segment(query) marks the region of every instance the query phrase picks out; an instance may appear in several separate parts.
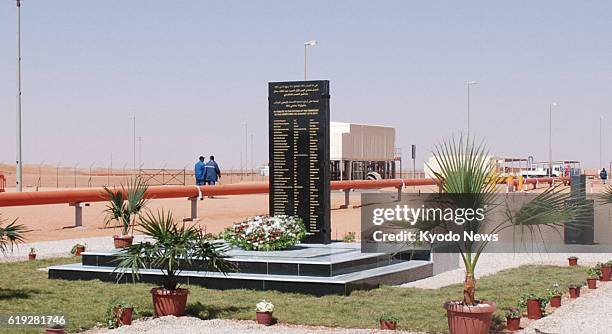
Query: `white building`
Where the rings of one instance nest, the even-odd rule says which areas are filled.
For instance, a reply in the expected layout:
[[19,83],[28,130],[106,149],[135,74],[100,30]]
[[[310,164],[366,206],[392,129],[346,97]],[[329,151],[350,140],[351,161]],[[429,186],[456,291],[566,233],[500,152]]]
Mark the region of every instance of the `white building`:
[[[397,170],[401,170],[401,158],[397,153],[395,146],[395,131],[394,127],[336,122],[330,122],[330,144],[331,180],[338,180],[366,179],[369,172],[376,172],[383,178],[395,178]],[[399,162],[398,168],[395,163]]]

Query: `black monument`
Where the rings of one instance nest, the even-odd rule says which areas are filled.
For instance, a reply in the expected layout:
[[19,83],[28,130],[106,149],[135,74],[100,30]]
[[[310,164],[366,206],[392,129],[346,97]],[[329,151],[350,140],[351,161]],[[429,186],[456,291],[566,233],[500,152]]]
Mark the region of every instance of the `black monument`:
[[327,243],[331,242],[330,217],[330,140],[329,125],[330,121],[329,104],[329,80],[317,81],[275,82],[269,83],[269,145],[270,191],[269,210],[271,215],[285,214],[302,218],[308,234],[303,243]]

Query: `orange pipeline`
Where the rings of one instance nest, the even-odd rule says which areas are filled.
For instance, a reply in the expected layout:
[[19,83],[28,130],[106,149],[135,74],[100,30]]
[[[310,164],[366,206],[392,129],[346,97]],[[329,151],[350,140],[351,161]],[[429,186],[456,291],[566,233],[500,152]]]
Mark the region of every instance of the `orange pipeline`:
[[[97,202],[109,200],[103,189],[97,189],[63,190],[32,192],[20,192],[0,193],[0,207],[39,205],[76,203],[81,202]],[[185,198],[199,197],[198,188],[203,196],[238,195],[269,193],[269,186],[267,182],[261,183],[235,184],[211,186],[169,186],[151,187],[147,190],[146,197],[150,199]],[[417,186],[436,185],[436,181],[432,179],[388,179],[384,180],[367,180],[331,181],[331,190],[397,188],[403,186]],[[527,179],[524,183],[548,183],[556,181],[569,181],[569,178],[540,178],[538,179]]]

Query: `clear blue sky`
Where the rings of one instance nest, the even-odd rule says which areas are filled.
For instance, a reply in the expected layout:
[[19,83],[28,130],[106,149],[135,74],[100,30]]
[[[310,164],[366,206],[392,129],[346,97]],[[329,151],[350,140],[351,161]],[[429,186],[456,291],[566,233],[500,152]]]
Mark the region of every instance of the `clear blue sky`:
[[[612,3],[608,1],[220,1],[161,1],[147,0],[113,1],[24,0],[22,10],[24,163],[72,163],[107,165],[112,151],[116,167],[132,160],[130,116],[137,115],[137,134],[143,137],[143,162],[150,167],[165,165],[177,167],[193,163],[198,154],[215,154],[223,167],[238,167],[244,144],[244,121],[255,138],[255,164],[267,162],[267,81],[300,80],[303,75],[303,42],[315,38],[320,44],[310,50],[310,78],[331,80],[331,120],[394,126],[397,130],[397,145],[404,149],[407,161],[410,144],[419,145],[419,166],[435,143],[466,128],[466,80],[475,80],[481,83],[472,89],[472,132],[486,139],[494,154],[548,159],[548,104],[558,102],[553,121],[554,158],[579,160],[594,168],[598,163],[599,115],[606,116],[604,162],[612,161],[612,112]],[[16,9],[14,0],[0,0],[0,162],[15,161],[15,55]]]

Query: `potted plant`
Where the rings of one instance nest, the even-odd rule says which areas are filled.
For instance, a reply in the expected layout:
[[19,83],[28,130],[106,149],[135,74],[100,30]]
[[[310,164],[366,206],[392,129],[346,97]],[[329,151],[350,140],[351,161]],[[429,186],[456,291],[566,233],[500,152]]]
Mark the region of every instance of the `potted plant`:
[[36,249],[32,247],[31,246],[28,256],[29,261],[33,261],[35,260],[37,255],[36,253]]
[[586,270],[587,275],[587,284],[589,289],[596,289],[597,287],[597,281],[601,274],[601,271],[596,267],[591,267]]
[[119,251],[116,271],[118,281],[129,271],[134,282],[139,278],[139,271],[143,268],[155,268],[161,270],[160,282],[161,286],[151,289],[155,313],[157,317],[168,315],[182,316],[185,312],[186,303],[189,291],[179,287],[178,276],[184,267],[194,267],[198,265],[205,265],[207,271],[218,271],[225,274],[234,268],[234,264],[227,260],[224,253],[231,247],[223,241],[209,240],[200,228],[175,222],[171,213],[162,211],[155,214],[148,212],[141,219],[140,225],[142,233],[151,240],[132,245]]
[[106,323],[109,328],[116,328],[125,325],[131,325],[134,314],[138,314],[137,313],[133,305],[125,302],[115,302],[110,305],[107,309],[106,318]]
[[396,330],[397,326],[397,324],[399,321],[398,317],[393,314],[387,313],[385,313],[381,315],[379,319],[380,327],[381,330]]
[[85,252],[86,247],[87,246],[82,244],[76,243],[72,248],[70,252],[73,256],[81,256],[81,253]]
[[22,224],[17,224],[17,218],[10,223],[5,226],[2,226],[7,222],[0,213],[0,252],[4,254],[9,251],[13,251],[13,246],[20,243],[23,243],[25,240],[24,234],[30,231]]
[[601,275],[600,277],[601,281],[610,281],[612,274],[612,261],[607,261],[609,262],[599,264],[600,272],[601,270]]
[[356,232],[349,232],[343,236],[343,242],[350,243],[352,243],[356,241]]
[[263,325],[270,326],[272,323],[272,314],[274,310],[274,305],[270,302],[264,299],[256,304],[256,322]]
[[575,256],[572,256],[568,257],[568,262],[569,266],[577,266],[578,260],[579,259]]
[[582,284],[572,284],[568,286],[569,294],[570,294],[570,298],[574,298],[573,299],[580,297],[580,290],[582,286]]
[[563,293],[560,288],[559,284],[554,284],[551,288],[547,289],[547,294],[550,301],[550,306],[553,307],[557,308],[561,306],[561,298],[563,294]]
[[527,310],[527,319],[540,319],[546,306],[548,303],[548,298],[541,297],[535,294],[523,294],[520,298],[518,304],[520,308]]
[[52,326],[47,328],[46,329],[46,334],[65,334],[65,327],[64,325],[56,324]]
[[[437,146],[434,151],[435,168],[429,167],[434,172],[438,186],[442,192],[447,194],[448,201],[457,203],[447,203],[463,210],[486,211],[498,192],[497,181],[502,177],[484,144],[477,144],[472,140],[460,137],[459,141],[449,140]],[[571,197],[570,193],[565,193],[553,186],[542,193],[536,195],[534,199],[524,204],[520,208],[507,211],[501,222],[495,222],[494,226],[485,226],[483,222],[475,220],[461,226],[463,234],[495,234],[507,229],[519,230],[512,234],[523,237],[523,232],[537,239],[537,233],[542,233],[543,228],[549,228],[557,231],[575,219],[577,215],[585,211],[585,205],[580,203],[570,206],[565,204]],[[472,241],[467,238],[463,238],[449,247],[456,247],[465,267],[465,276],[462,300],[449,301],[444,304],[447,314],[450,334],[481,334],[488,333],[496,306],[495,302],[476,299],[476,285],[475,272],[480,256],[489,244],[490,240]],[[458,228],[458,224],[443,220],[412,223],[408,228],[438,233],[451,233]]]
[[121,189],[117,190],[103,187],[109,200],[105,210],[106,215],[105,222],[106,226],[120,227],[121,235],[114,235],[114,247],[120,249],[132,245],[133,241],[132,231],[148,202],[145,197],[148,186],[139,176],[127,182],[127,185],[121,185]]
[[506,312],[506,316],[507,322],[506,329],[510,331],[515,331],[520,329],[521,311],[519,308],[515,307],[509,307]]

